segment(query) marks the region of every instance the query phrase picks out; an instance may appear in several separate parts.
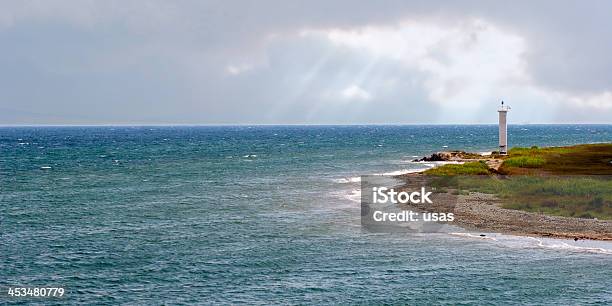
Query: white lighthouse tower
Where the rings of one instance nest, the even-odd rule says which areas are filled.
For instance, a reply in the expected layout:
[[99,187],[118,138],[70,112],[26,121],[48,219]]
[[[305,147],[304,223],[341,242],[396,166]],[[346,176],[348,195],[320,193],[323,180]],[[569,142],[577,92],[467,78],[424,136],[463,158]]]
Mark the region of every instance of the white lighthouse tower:
[[507,112],[511,109],[507,105],[505,106],[503,101],[502,100],[500,109],[498,110],[499,116],[499,142],[500,154],[504,154],[503,155],[507,154],[508,147],[507,144]]

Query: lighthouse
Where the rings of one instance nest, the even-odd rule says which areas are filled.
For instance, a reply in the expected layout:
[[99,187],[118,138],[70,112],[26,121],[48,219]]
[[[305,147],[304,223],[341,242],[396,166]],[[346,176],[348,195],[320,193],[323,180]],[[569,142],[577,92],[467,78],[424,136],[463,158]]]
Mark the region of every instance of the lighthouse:
[[506,105],[504,105],[504,100],[503,102],[502,100],[500,109],[498,110],[499,118],[499,148],[500,154],[506,155],[507,153],[508,148],[507,143],[507,113],[510,109],[511,108]]

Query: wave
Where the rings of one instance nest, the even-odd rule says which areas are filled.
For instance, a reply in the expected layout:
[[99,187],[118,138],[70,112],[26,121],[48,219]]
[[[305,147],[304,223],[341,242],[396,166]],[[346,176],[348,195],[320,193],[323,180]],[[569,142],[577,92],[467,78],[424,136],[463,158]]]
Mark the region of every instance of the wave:
[[581,246],[573,245],[567,242],[562,240],[557,242],[549,240],[550,241],[545,241],[544,239],[532,237],[526,237],[531,239],[535,242],[537,247],[552,249],[573,251],[576,252],[583,252],[604,254],[608,255],[612,255],[612,249],[607,249],[602,247],[588,246]]
[[[406,174],[411,173],[417,173],[422,172],[428,169],[429,168],[426,168],[422,169],[405,169],[388,172],[383,173],[371,174],[369,175],[376,176],[394,176]],[[357,176],[358,177],[351,177],[332,179],[332,181],[342,184],[355,183],[360,183],[361,181],[361,177]]]
[[361,201],[361,190],[359,189],[353,189],[352,191],[344,196],[347,199],[353,202],[360,203]]
[[469,233],[453,232],[454,233],[449,233],[450,235],[463,237],[479,239],[486,240],[493,240],[495,241],[498,240],[493,237],[485,236],[481,236],[484,234],[477,234],[479,235]]
[[409,162],[411,163],[428,165],[435,166],[439,165],[454,164],[462,164],[465,162],[461,161],[418,161],[414,162]]
[[330,202],[335,204],[332,206],[327,206],[326,209],[359,209],[361,201],[361,189],[348,189],[350,190],[333,191],[329,193],[329,196],[334,199],[342,199],[339,201],[333,200]]
[[356,183],[361,182],[361,177],[347,177],[349,178],[345,178],[333,179],[334,182],[343,184],[350,183]]
[[411,173],[419,173],[424,171],[428,169],[429,168],[426,168],[422,169],[405,169],[388,172],[380,174],[376,174],[374,175],[390,176],[394,176],[406,174]]
[[485,237],[478,234],[457,232],[449,233],[450,235],[473,239],[486,240],[500,244],[505,247],[524,248],[538,248],[551,250],[564,251],[583,253],[590,253],[612,255],[612,243],[603,241],[580,240],[576,242],[572,240],[545,238],[539,238],[527,236],[504,235],[504,234],[487,233]]
[[[389,172],[369,174],[369,175],[376,176],[395,176],[412,173],[419,173],[427,170],[434,167],[435,166],[433,163],[432,165],[427,167],[428,168],[408,169],[403,169]],[[334,182],[342,184],[353,183],[361,183],[361,179],[360,175],[355,177],[349,177],[332,179]]]
[[425,166],[425,168],[409,169],[395,170],[397,171],[388,172],[380,174],[375,174],[373,175],[394,176],[406,174],[413,173],[418,173],[423,172],[427,170],[441,165],[452,164],[462,164],[465,162],[453,161],[435,161],[431,162],[408,162],[410,163]]
[[[421,167],[414,169],[403,169],[387,172],[381,173],[367,174],[374,176],[395,176],[407,174],[412,173],[418,173],[423,172],[427,170],[441,165],[452,164],[462,164],[465,162],[455,161],[427,161],[419,162],[407,161],[407,163],[414,164],[421,166]],[[359,175],[354,177],[347,177],[331,179],[336,183],[344,184],[353,183],[361,183],[361,178]],[[401,164],[405,161],[400,161]]]

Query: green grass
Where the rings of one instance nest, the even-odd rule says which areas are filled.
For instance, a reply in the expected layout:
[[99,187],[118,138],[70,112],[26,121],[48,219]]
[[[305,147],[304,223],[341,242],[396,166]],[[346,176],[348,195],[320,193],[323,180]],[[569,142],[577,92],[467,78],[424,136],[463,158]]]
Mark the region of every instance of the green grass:
[[[507,156],[494,156],[505,160],[497,172],[502,174],[515,175],[526,175],[555,174],[566,175],[570,174],[591,175],[596,175],[603,174],[612,175],[612,144],[591,144],[566,147],[555,147],[539,148],[535,146],[528,148],[523,148],[519,147],[510,149]],[[438,167],[429,170],[425,172],[426,174],[437,175],[483,175],[496,173],[489,169],[484,162],[469,162],[462,164],[451,164]]]
[[[612,144],[595,144],[560,147],[541,148],[535,147],[510,149],[507,156],[495,156],[505,160],[497,172],[488,168],[484,161],[455,164],[450,164],[428,170],[423,173],[433,176],[430,183],[442,190],[446,188],[457,194],[463,194],[467,191],[476,191],[496,195],[504,202],[502,207],[552,215],[586,218],[612,219],[612,181],[608,175],[612,175]],[[500,173],[508,176],[503,177],[495,175]]]
[[491,173],[486,163],[482,161],[476,162],[470,162],[462,164],[449,164],[427,170],[423,173],[430,175],[441,176],[464,175],[487,175]]
[[548,147],[540,148],[536,146],[533,146],[529,148],[518,147],[512,148],[508,151],[508,155],[513,157],[524,156],[548,155],[553,154],[565,154],[580,151],[580,146],[566,147]]
[[603,174],[612,175],[612,144],[608,143],[606,144],[592,144],[563,147],[554,147],[540,148],[536,147],[526,148],[514,148],[510,149],[506,158],[499,171],[505,174],[536,174],[540,173],[553,174],[575,174],[588,175]]
[[532,176],[512,176],[503,178],[493,177],[455,177],[453,181],[446,181],[446,184],[455,183],[459,190],[466,190],[494,194],[502,200],[504,208],[522,210],[560,216],[587,218],[612,219],[612,181],[609,177],[599,176],[586,177],[582,176],[568,176],[564,177],[554,176],[540,177]]
[[545,158],[538,156],[518,156],[516,157],[511,157],[505,160],[504,161],[504,166],[509,167],[532,168],[540,168],[545,162]]

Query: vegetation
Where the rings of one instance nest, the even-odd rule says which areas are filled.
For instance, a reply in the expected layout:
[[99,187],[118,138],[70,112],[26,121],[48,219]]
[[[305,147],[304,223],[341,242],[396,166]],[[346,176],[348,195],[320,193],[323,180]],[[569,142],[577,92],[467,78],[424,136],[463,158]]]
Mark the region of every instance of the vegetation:
[[427,170],[424,174],[440,176],[461,175],[486,175],[491,174],[489,168],[484,161],[477,161],[475,162],[470,162],[462,164],[449,164]]
[[571,217],[608,219],[612,219],[612,181],[608,177],[600,176],[512,176],[504,178],[490,177],[456,177],[458,189],[495,194],[502,200],[504,208],[514,209]]
[[536,147],[526,148],[511,148],[500,169],[500,172],[506,174],[550,174],[573,175],[579,174],[584,175],[596,175],[605,174],[612,175],[612,144],[591,144],[587,145],[580,145],[565,147],[556,147],[540,148]]
[[565,147],[535,148],[512,148],[506,156],[494,155],[494,158],[503,159],[501,167],[496,171],[488,167],[484,161],[469,162],[462,164],[450,164],[428,170],[424,173],[433,176],[432,184],[439,187],[456,188],[454,193],[463,194],[467,191],[475,191],[497,195],[503,202],[503,207],[508,208],[555,215],[585,218],[612,219],[612,181],[608,175],[612,175],[612,144],[592,144]]
[[545,159],[539,156],[519,156],[517,157],[512,157],[505,160],[503,164],[506,167],[510,167],[531,168],[539,168],[545,163]]

